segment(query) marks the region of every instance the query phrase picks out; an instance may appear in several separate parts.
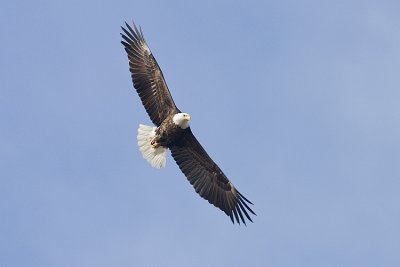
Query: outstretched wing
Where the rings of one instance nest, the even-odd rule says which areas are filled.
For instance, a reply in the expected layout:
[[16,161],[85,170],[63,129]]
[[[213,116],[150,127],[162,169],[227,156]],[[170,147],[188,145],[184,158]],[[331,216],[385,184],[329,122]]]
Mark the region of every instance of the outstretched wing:
[[193,186],[198,194],[209,202],[223,211],[229,216],[234,223],[234,216],[237,223],[240,223],[239,217],[244,224],[246,224],[244,216],[252,222],[248,212],[254,213],[247,203],[253,204],[243,196],[233,185],[213,160],[211,159],[192,133],[188,127],[182,137],[175,145],[170,147],[172,156],[177,163],[179,167]]
[[169,91],[161,70],[157,63],[144,38],[142,31],[137,29],[136,25],[133,22],[134,30],[126,23],[126,29],[121,27],[124,33],[120,33],[123,39],[121,42],[124,46],[128,56],[131,75],[134,86],[150,118],[155,125],[159,126],[169,114],[176,111],[177,109]]

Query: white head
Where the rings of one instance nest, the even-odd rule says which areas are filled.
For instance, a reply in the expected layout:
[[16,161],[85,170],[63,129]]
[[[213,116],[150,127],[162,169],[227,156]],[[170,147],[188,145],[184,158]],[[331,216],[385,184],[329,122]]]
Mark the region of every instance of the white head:
[[191,120],[191,116],[189,114],[185,113],[176,113],[173,118],[173,122],[180,127],[180,128],[185,129],[189,127],[189,121]]

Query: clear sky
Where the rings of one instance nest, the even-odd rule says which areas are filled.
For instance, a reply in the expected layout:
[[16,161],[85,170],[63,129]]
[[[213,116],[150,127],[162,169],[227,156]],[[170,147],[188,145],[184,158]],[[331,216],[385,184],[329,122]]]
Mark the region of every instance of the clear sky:
[[[76,267],[130,266],[400,266],[400,1],[394,1],[205,1],[17,1],[0,2],[0,179],[0,266]],[[200,198],[169,156],[165,170],[155,170],[143,159],[137,147],[136,134],[139,123],[151,124],[131,83],[126,55],[120,42],[120,25],[133,19],[140,24],[149,45],[163,71],[178,108],[192,115],[191,127],[200,142],[241,192],[255,204],[254,209],[258,215],[247,227],[232,224],[226,215]]]

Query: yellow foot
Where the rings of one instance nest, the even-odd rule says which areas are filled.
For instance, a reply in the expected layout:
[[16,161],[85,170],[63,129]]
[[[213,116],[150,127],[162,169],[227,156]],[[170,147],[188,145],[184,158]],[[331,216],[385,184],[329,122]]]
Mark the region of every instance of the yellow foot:
[[153,140],[152,142],[151,140],[151,147],[154,149],[158,148],[160,145]]

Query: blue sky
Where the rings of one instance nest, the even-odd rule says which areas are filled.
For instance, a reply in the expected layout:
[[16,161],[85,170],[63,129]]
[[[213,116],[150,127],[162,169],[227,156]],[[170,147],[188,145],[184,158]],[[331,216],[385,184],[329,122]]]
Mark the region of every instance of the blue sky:
[[[400,266],[400,74],[400,3],[396,1],[245,1],[238,3],[228,1],[3,1],[0,5],[0,52],[0,148],[0,266],[279,266]],[[242,193],[251,200],[258,215],[248,227],[232,225],[228,217],[199,197],[170,157],[164,170],[153,169],[141,156],[136,141],[138,123],[151,123],[132,86],[125,53],[120,42],[120,25],[133,19],[141,25],[147,41],[163,71],[172,94],[180,109],[192,115],[192,130],[208,152]]]

